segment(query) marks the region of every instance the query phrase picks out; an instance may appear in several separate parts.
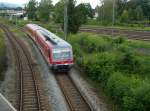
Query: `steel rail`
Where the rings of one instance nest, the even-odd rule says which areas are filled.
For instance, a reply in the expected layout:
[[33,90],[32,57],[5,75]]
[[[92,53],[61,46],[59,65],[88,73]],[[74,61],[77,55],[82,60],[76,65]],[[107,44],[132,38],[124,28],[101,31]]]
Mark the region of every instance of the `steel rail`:
[[[5,31],[6,35],[10,41],[11,45],[12,43],[12,48],[13,46],[17,59],[16,58],[18,66],[19,71],[18,69],[20,76],[19,74],[20,78],[20,89],[19,92],[20,90],[19,104],[18,102],[19,106],[19,111],[23,111],[24,110],[23,107],[23,88],[24,90],[23,83],[23,72],[21,71],[23,66],[22,67],[21,60],[22,59],[21,56],[19,54],[19,45],[22,50],[26,58],[29,65],[30,69],[32,73],[30,74],[32,74],[32,78],[34,83],[34,85],[36,92],[38,111],[41,111],[42,110],[40,100],[40,94],[36,80],[35,73],[35,71],[33,69],[31,61],[32,61],[31,58],[28,53],[29,53],[28,50],[27,51],[23,43],[16,38],[15,36],[5,25],[1,24],[0,23],[1,28]],[[18,45],[18,46],[16,45],[17,43]]]

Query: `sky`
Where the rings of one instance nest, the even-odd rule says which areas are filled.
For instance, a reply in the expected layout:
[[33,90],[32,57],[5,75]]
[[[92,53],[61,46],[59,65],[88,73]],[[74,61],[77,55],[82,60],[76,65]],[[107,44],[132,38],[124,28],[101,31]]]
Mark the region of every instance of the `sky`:
[[[101,0],[76,0],[77,2],[77,4],[82,3],[90,3],[93,8],[94,8],[99,4],[101,3],[99,1]],[[9,3],[22,4],[20,5],[27,3],[28,3],[29,0],[0,0],[0,2],[5,2]],[[55,4],[60,0],[52,0],[53,2],[53,4]],[[41,0],[36,0],[39,1]]]

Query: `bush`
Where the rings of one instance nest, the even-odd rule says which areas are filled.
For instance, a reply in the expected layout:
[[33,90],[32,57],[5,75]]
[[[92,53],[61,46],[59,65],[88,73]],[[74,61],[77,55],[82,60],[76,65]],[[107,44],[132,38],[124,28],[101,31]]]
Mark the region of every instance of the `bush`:
[[105,84],[110,74],[113,73],[114,69],[114,63],[113,65],[114,61],[113,63],[114,59],[113,55],[114,56],[115,55],[108,53],[100,53],[102,54],[94,55],[92,56],[94,57],[84,58],[84,62],[83,66],[87,73],[91,78],[104,84]]
[[[149,105],[150,103],[150,85],[149,78],[150,76],[148,76],[150,72],[150,57],[145,55],[139,54],[134,50],[136,50],[134,47],[136,43],[137,42],[124,41],[126,40],[122,38],[112,39],[106,36],[106,38],[93,35],[86,33],[79,33],[81,34],[74,35],[70,35],[68,40],[69,40],[73,47],[74,53],[76,57],[76,61],[79,66],[84,70],[86,75],[95,82],[99,85],[100,84],[111,98],[116,101],[116,103],[120,105],[122,110],[123,111],[149,111],[150,107]],[[149,48],[149,45],[142,45],[147,48]],[[145,78],[149,79],[147,80],[143,79]]]
[[131,93],[130,86],[130,81],[129,83],[128,78],[126,78],[119,72],[115,72],[117,73],[112,74],[108,80],[107,85],[107,87],[106,87],[109,92],[111,97],[117,101],[118,103],[122,102],[121,103],[123,102],[122,98],[127,95],[129,95]]
[[108,39],[105,39],[98,36],[94,36],[90,34],[84,33],[80,33],[82,34],[79,34],[75,36],[69,36],[70,39],[69,40],[72,44],[73,46],[74,42],[77,42],[83,50],[84,51],[87,53],[102,52],[104,52],[108,50],[111,50],[111,42],[108,41]]
[[122,44],[127,40],[123,37],[118,37],[114,39],[113,38],[113,43],[118,44]]
[[142,71],[141,67],[141,63],[140,62],[134,54],[135,53],[131,53],[129,50],[128,52],[124,53],[122,57],[118,58],[117,62],[116,63],[117,67],[116,68],[126,73],[132,73],[130,74],[138,73],[141,69]]
[[124,111],[149,111],[150,105],[149,107],[150,101],[150,83],[148,82],[142,82],[142,80],[135,77],[130,78],[125,76],[119,72],[114,72],[116,73],[112,74],[108,80],[106,88],[111,97],[119,104],[121,105],[122,109],[124,109]]
[[137,107],[138,105],[138,110],[136,111],[149,111],[150,107],[150,83],[144,82],[142,85],[134,90],[134,94],[136,99]]

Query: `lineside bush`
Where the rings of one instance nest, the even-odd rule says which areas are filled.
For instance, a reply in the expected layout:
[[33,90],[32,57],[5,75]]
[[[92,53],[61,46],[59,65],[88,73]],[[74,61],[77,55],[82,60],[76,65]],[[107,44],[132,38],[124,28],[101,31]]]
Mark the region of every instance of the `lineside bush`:
[[[149,111],[150,107],[150,73],[150,56],[138,52],[137,48],[135,48],[135,46],[136,42],[127,41],[126,39],[120,37],[115,39],[111,39],[110,37],[106,36],[102,36],[94,35],[86,33],[80,33],[76,35],[71,35],[68,37],[68,41],[72,44],[74,52],[76,62],[85,72],[85,73],[88,77],[99,85],[103,87],[104,91],[121,107],[122,111]],[[145,44],[140,46],[142,47],[143,46],[148,48],[149,50],[150,45],[145,45]]]

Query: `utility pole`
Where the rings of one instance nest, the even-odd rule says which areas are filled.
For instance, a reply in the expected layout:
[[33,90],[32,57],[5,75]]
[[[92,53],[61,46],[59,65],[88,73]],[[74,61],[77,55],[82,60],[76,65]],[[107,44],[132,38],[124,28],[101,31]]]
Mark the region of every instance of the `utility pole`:
[[112,25],[114,25],[115,21],[115,0],[113,0],[113,14],[112,21]]
[[101,26],[103,24],[104,14],[104,5],[103,0],[100,0],[101,6],[99,10],[100,11],[101,21]]
[[[113,12],[112,17],[112,26],[113,27],[115,23],[115,6],[116,8],[115,3],[116,3],[115,0],[113,0],[113,10],[112,14]],[[114,32],[113,28],[112,29],[112,37]]]
[[68,26],[68,0],[65,0],[64,9],[64,32],[65,40],[67,40]]

